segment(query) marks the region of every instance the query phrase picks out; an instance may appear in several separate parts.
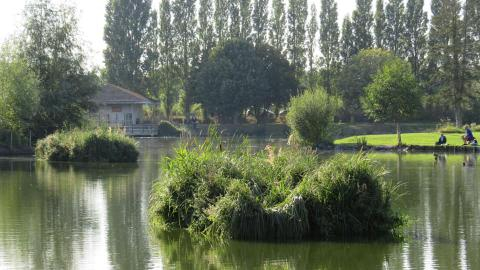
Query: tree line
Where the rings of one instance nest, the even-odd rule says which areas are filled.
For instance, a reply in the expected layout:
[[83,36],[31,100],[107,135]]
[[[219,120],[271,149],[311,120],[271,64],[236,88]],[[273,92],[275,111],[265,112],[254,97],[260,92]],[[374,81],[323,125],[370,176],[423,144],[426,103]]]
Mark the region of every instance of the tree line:
[[[346,100],[341,118],[347,120],[366,119],[359,107],[359,97],[363,91],[356,82],[351,82],[355,65],[362,61],[355,58],[361,51],[374,48],[381,49],[410,63],[415,77],[423,92],[423,112],[418,119],[433,120],[453,116],[457,122],[462,122],[464,116],[471,118],[477,104],[480,30],[480,0],[431,0],[431,19],[424,10],[424,0],[376,0],[356,0],[356,9],[339,24],[336,0],[322,0],[318,8],[304,0],[162,0],[158,10],[152,8],[151,0],[110,0],[106,9],[105,39],[107,46],[105,53],[106,77],[108,81],[160,99],[167,117],[171,116],[173,110],[188,112],[193,101],[189,92],[189,83],[194,73],[202,64],[207,62],[213,48],[228,40],[237,39],[244,40],[254,45],[269,45],[287,59],[293,68],[294,76],[300,83],[299,90],[321,86],[331,94],[340,95]],[[367,77],[361,79],[371,82],[373,73]],[[430,111],[439,113],[432,117]],[[381,57],[384,52],[376,51]]]

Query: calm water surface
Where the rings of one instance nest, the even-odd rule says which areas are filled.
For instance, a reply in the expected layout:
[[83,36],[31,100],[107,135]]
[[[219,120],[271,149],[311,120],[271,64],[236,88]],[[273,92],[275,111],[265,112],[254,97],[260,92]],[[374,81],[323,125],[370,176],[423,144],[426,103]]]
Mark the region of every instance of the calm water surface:
[[[391,171],[388,181],[403,183],[396,206],[411,218],[411,225],[406,229],[407,241],[399,244],[369,243],[310,242],[279,244],[265,243],[231,242],[223,244],[193,241],[186,234],[172,233],[154,237],[149,233],[147,215],[148,200],[152,182],[159,177],[159,161],[170,154],[177,141],[162,139],[146,139],[141,141],[141,159],[138,165],[78,164],[51,164],[30,159],[0,159],[0,269],[222,269],[227,268],[232,269],[480,269],[480,170],[475,156],[454,155],[442,156],[436,160],[431,154],[410,155],[376,154],[375,158]],[[284,142],[253,141],[260,149],[268,143]]]

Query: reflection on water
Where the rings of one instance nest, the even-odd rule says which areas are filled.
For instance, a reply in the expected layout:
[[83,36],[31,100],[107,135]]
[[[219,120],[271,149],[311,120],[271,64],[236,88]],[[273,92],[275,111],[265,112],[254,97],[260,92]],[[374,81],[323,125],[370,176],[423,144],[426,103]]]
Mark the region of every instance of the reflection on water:
[[[376,158],[390,170],[389,181],[397,183],[399,178],[403,183],[403,194],[395,205],[411,218],[411,224],[406,230],[407,242],[397,244],[375,243],[338,243],[332,242],[271,243],[228,242],[221,244],[191,239],[187,234],[179,232],[163,234],[157,239],[149,233],[147,214],[148,200],[152,181],[158,178],[160,160],[171,153],[176,140],[147,139],[141,141],[141,159],[138,165],[78,164],[36,162],[30,159],[0,159],[0,269],[151,269],[166,268],[189,269],[221,269],[226,267],[241,269],[469,269],[480,268],[480,182],[477,157],[473,155],[442,155],[420,154],[411,155],[375,154]],[[261,149],[267,144],[281,144],[285,142],[253,141]]]

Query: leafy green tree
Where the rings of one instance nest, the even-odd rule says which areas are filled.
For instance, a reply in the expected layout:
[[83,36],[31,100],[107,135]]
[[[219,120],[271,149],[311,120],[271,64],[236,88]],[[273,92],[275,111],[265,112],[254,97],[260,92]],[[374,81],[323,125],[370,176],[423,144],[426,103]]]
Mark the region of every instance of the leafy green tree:
[[316,8],[314,4],[311,5],[310,19],[307,25],[307,36],[306,43],[307,53],[308,73],[307,78],[309,87],[313,89],[315,82],[315,65],[316,59],[315,55],[317,40],[318,25],[317,18],[317,13]]
[[362,99],[362,105],[365,112],[368,117],[375,121],[394,121],[397,125],[397,129],[398,145],[401,145],[400,121],[403,121],[415,113],[421,106],[421,94],[418,88],[413,72],[409,63],[397,58],[386,63],[384,66],[375,76],[372,83],[365,88],[365,93]]
[[382,0],[377,0],[376,4],[375,19],[374,29],[375,37],[375,44],[377,48],[384,48],[385,42],[385,36],[386,22],[384,6],[384,1]]
[[350,63],[343,68],[343,69],[338,75],[337,83],[344,102],[343,114],[352,122],[363,117],[363,115],[360,104],[360,98],[363,93],[363,89],[372,82],[375,75],[383,66],[387,62],[395,58],[391,52],[380,49],[369,49],[362,51],[353,57]]
[[143,84],[144,78],[144,74],[142,71],[142,63],[146,58],[146,54],[148,43],[148,30],[151,17],[151,0],[109,0],[106,7],[104,37],[107,47],[104,52],[107,80],[109,82],[126,88],[138,91],[145,95],[146,90]]
[[364,49],[372,48],[373,42],[372,30],[374,18],[372,12],[372,0],[356,0],[357,5],[352,15],[353,38],[354,42],[355,54]]
[[236,122],[241,113],[251,108],[256,111],[269,108],[273,105],[285,105],[298,86],[298,83],[294,77],[293,67],[272,47],[264,44],[255,46],[245,40],[230,40],[215,48],[207,61],[201,65],[199,69],[194,72],[189,83],[189,93],[194,103],[201,103],[207,113],[218,117],[221,122]]
[[9,48],[3,47],[0,53],[0,129],[6,129],[18,134],[22,133],[33,126],[33,118],[37,112],[39,101],[39,93],[40,83],[35,73],[29,67],[27,61],[19,56],[12,53]]
[[78,28],[74,9],[65,5],[55,5],[49,0],[40,0],[27,3],[24,13],[25,19],[21,50],[22,57],[26,60],[29,66],[36,74],[40,82],[40,101],[39,110],[34,119],[34,130],[37,136],[43,136],[65,126],[77,126],[83,123],[88,110],[92,108],[92,98],[100,86],[96,75],[85,70],[84,65],[85,57],[81,49],[81,44],[78,39]]
[[252,24],[255,44],[266,43],[266,36],[268,28],[268,0],[254,0],[253,9],[252,20]]
[[305,56],[306,20],[307,22],[308,11],[307,0],[289,0],[288,10],[287,12],[288,36],[287,49],[289,58],[296,71],[298,77],[304,74],[306,60]]
[[401,57],[404,55],[404,51],[405,43],[404,45],[405,25],[405,9],[404,5],[403,0],[389,0],[386,6],[386,16],[385,41],[386,47],[396,55]]
[[344,65],[348,65],[350,62],[355,53],[355,49],[353,41],[353,28],[352,23],[349,17],[347,15],[343,20],[341,37],[340,44],[340,54],[343,66]]
[[285,5],[283,0],[272,0],[272,14],[270,18],[269,28],[269,32],[270,44],[277,50],[282,53],[284,52],[285,40],[285,32],[286,34],[285,27],[286,23],[285,10]]
[[425,63],[425,58],[427,50],[428,13],[423,11],[424,4],[424,0],[408,0],[407,5],[405,19],[405,35],[406,55],[412,66],[413,71],[417,79],[420,77],[420,71]]
[[337,97],[328,95],[323,89],[316,89],[312,90],[307,90],[301,95],[292,98],[288,109],[287,122],[293,133],[292,135],[302,143],[306,145],[316,147],[324,143],[331,144],[333,140],[334,122],[334,118],[338,110],[341,106],[341,100]]
[[338,68],[340,59],[339,42],[339,33],[338,18],[337,3],[333,0],[322,0],[322,2],[320,17],[320,50],[322,54],[321,62],[323,67],[323,84],[328,94],[333,92],[333,80]]

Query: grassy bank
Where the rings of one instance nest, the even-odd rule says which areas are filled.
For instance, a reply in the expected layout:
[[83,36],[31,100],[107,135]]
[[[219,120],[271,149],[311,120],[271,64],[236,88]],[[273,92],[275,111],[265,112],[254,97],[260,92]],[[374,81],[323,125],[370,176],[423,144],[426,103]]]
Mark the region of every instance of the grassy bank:
[[37,142],[35,153],[37,159],[53,161],[97,162],[136,162],[139,154],[136,148],[136,142],[119,131],[106,128],[99,128],[94,130],[83,130],[61,131],[55,133]]
[[[336,145],[352,144],[356,144],[360,142],[364,138],[369,146],[395,146],[397,143],[397,134],[382,134],[380,135],[374,135],[354,136],[341,139],[335,141]],[[402,143],[406,145],[431,146],[434,146],[438,140],[440,135],[438,132],[434,132],[430,133],[408,133],[402,134]],[[464,133],[450,133],[445,135],[447,138],[448,145],[455,146],[460,146],[464,144],[461,137]]]
[[393,237],[403,220],[393,212],[391,206],[392,190],[383,180],[384,170],[363,154],[352,156],[338,155],[327,161],[321,161],[315,153],[309,151],[296,149],[282,149],[277,151],[270,147],[254,154],[246,141],[239,147],[229,147],[224,145],[218,137],[210,137],[202,144],[185,145],[177,149],[174,159],[165,159],[162,178],[154,184],[151,196],[150,215],[153,227],[158,230],[181,229],[214,237],[247,240],[285,240]]

